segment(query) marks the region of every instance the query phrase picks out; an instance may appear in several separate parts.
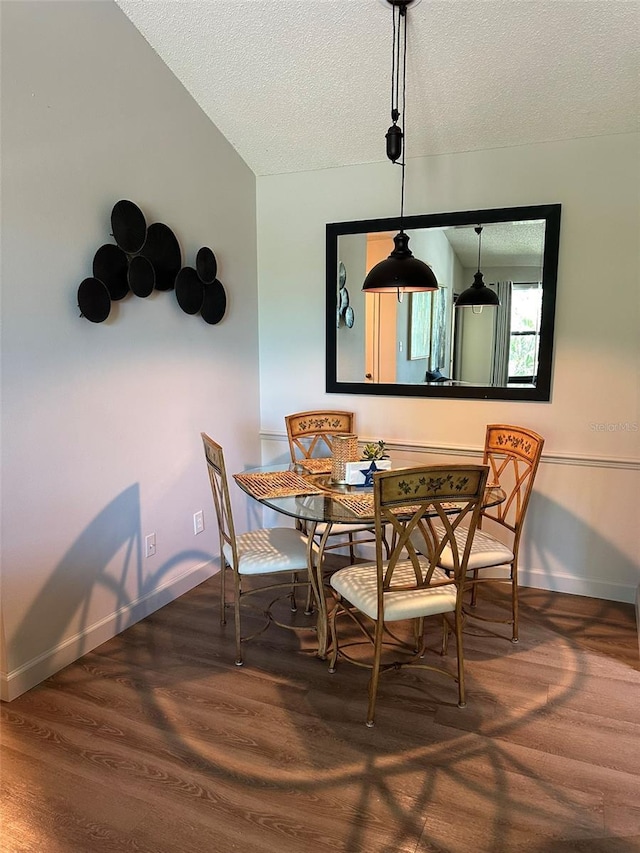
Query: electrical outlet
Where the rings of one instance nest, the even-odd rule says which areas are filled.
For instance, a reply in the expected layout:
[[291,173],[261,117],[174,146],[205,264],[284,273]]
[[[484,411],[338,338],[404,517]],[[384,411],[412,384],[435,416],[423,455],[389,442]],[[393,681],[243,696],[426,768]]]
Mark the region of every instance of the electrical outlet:
[[145,537],[145,555],[147,558],[155,555],[156,551],[156,534],[152,533]]
[[204,523],[203,510],[195,512],[193,518],[194,530],[194,534],[196,535],[203,532],[204,528]]

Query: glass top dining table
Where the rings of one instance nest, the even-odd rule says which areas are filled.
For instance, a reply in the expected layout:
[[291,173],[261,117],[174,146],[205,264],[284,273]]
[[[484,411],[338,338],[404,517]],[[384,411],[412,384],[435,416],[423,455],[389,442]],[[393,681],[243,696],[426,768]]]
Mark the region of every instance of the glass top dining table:
[[[372,487],[339,484],[332,481],[330,471],[316,473],[305,470],[300,464],[282,464],[256,467],[234,475],[235,480],[243,491],[267,507],[287,516],[306,522],[341,524],[374,524],[373,492]],[[505,493],[499,486],[490,485],[486,488],[483,509],[496,505],[505,500]],[[294,475],[289,479],[278,475]],[[256,488],[259,483],[263,488]]]
[[[254,491],[250,480],[239,479],[238,475],[234,475],[241,489],[268,507],[290,517],[307,522],[346,524],[373,522],[373,504],[371,500],[371,513],[361,510],[362,516],[350,507],[350,499],[364,499],[359,502],[364,507],[367,501],[367,496],[372,496],[372,488],[339,484],[332,482],[330,472],[316,473],[306,471],[298,465],[292,464],[285,469],[284,465],[265,466],[248,470],[241,475],[268,474],[280,473],[286,470],[302,478],[309,485],[309,494],[277,494],[275,489],[271,492],[266,490],[264,495],[258,495]],[[292,491],[296,488],[292,479]]]
[[[356,524],[373,527],[375,520],[372,487],[343,485],[332,481],[330,470],[310,471],[298,463],[263,466],[249,469],[233,476],[238,485],[246,494],[260,502],[264,506],[302,522],[308,536],[308,557],[309,577],[317,604],[317,615],[318,657],[325,658],[327,650],[327,607],[323,584],[323,556],[327,540],[333,525]],[[499,486],[489,485],[485,491],[484,508],[497,505],[505,500],[505,493]],[[317,539],[316,530],[319,524],[324,525],[321,536]],[[453,503],[452,512],[456,511]]]

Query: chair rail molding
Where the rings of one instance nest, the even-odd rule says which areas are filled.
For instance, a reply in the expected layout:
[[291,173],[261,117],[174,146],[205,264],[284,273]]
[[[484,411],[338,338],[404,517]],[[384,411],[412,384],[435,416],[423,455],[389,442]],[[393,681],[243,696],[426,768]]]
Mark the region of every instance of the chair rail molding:
[[[576,454],[544,451],[542,455],[541,464],[547,464],[634,470],[640,470],[640,459],[620,457],[602,457],[589,454]],[[481,457],[483,453],[483,446],[412,442],[385,440],[386,448],[390,451],[431,454],[444,454],[463,457]],[[260,437],[262,441],[287,442],[286,432],[281,431],[261,430]],[[365,443],[377,441],[378,437],[369,437],[359,434],[359,443]]]

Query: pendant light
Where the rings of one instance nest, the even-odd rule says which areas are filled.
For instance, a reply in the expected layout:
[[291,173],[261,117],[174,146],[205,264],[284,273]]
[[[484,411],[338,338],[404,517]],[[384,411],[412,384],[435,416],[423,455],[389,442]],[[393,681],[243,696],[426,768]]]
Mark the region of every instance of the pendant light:
[[405,115],[406,87],[405,83],[407,47],[406,36],[408,6],[421,0],[383,0],[392,7],[393,29],[391,114],[392,124],[386,134],[386,152],[388,159],[395,164],[400,159],[401,173],[401,190],[400,231],[394,238],[394,249],[386,260],[380,262],[371,269],[365,279],[362,290],[371,293],[386,293],[395,291],[400,302],[404,292],[433,291],[438,289],[438,284],[434,273],[426,263],[414,257],[409,247],[409,237],[405,232],[403,226],[404,210],[405,166],[406,158],[403,151],[404,132],[398,124],[401,115],[399,101],[400,91],[402,98],[402,115]]
[[456,308],[466,307],[481,308],[485,306],[494,307],[500,305],[498,295],[483,283],[483,275],[480,269],[482,233],[483,227],[480,225],[474,229],[478,237],[478,267],[477,271],[474,275],[474,280],[473,284],[461,293],[458,297],[455,303]]

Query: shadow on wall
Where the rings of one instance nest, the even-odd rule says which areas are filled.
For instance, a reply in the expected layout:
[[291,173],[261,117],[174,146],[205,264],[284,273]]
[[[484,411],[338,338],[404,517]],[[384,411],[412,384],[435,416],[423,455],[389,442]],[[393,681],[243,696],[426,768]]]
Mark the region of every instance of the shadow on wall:
[[[640,561],[635,561],[618,547],[615,542],[616,530],[611,529],[611,538],[606,538],[599,532],[574,514],[565,506],[534,490],[532,494],[525,524],[525,533],[519,562],[522,567],[529,566],[536,568],[531,580],[544,579],[544,588],[559,591],[567,591],[562,582],[564,578],[572,580],[571,592],[579,594],[590,594],[588,588],[593,589],[594,583],[603,585],[601,597],[624,602],[633,602],[637,586],[640,582]],[[584,578],[584,592],[576,587]]]
[[[172,600],[176,596],[166,576],[180,563],[203,564],[214,559],[209,552],[194,549],[178,552],[153,572],[143,571],[143,564],[139,485],[135,484],[125,490],[103,509],[82,532],[55,568],[8,643],[7,658],[9,674],[16,656],[11,650],[20,651],[21,671],[63,647],[65,662],[77,659],[100,643]],[[90,631],[110,622],[107,635],[101,635],[96,643]],[[100,605],[100,615],[96,617],[95,596],[100,596],[108,605]]]

